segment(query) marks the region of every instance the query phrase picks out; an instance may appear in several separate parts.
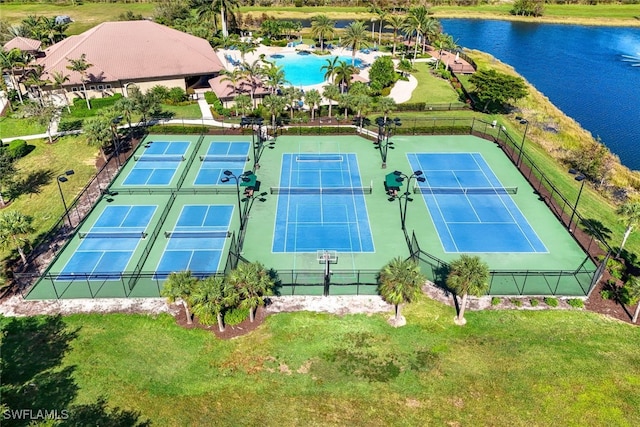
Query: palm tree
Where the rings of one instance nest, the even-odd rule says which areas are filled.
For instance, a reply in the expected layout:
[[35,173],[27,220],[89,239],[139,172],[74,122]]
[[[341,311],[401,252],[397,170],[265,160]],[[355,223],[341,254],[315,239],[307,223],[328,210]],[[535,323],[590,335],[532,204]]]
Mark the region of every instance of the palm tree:
[[625,284],[625,288],[627,289],[629,300],[637,304],[632,319],[632,323],[636,323],[640,314],[640,277],[636,276],[631,276]]
[[52,83],[47,79],[43,79],[44,67],[41,65],[36,65],[31,68],[25,81],[25,86],[26,86],[32,89],[35,88],[37,95],[38,102],[42,105],[44,105],[44,95],[42,89],[45,85],[49,85]]
[[268,110],[271,116],[271,125],[275,132],[276,121],[276,117],[282,112],[286,105],[286,101],[285,98],[278,96],[274,94],[269,94],[264,97],[262,101],[262,105]]
[[338,100],[338,106],[344,109],[344,119],[348,121],[348,109],[352,106],[353,102],[353,97],[351,94],[347,93],[343,93],[339,95]]
[[20,103],[24,103],[20,87],[20,83],[15,73],[17,69],[24,68],[28,62],[28,58],[20,49],[15,48],[7,52],[0,48],[0,62],[2,65],[2,69],[5,69],[9,71],[11,77],[10,79],[14,90],[16,90]]
[[458,315],[454,318],[454,322],[459,325],[463,325],[467,322],[464,316],[468,295],[479,296],[485,295],[489,288],[489,267],[477,256],[470,256],[463,253],[460,258],[451,262],[446,280],[446,285],[458,295],[462,294],[462,300]]
[[405,21],[405,16],[397,14],[392,14],[386,18],[387,25],[386,27],[393,30],[393,46],[392,55],[395,56],[396,52],[396,48],[398,32],[404,25]]
[[616,212],[619,216],[621,221],[626,227],[621,244],[617,253],[616,257],[619,257],[628,238],[633,230],[640,222],[640,201],[632,200],[621,205]]
[[114,110],[119,113],[126,118],[128,125],[129,132],[132,128],[132,124],[131,121],[133,113],[136,111],[136,106],[134,100],[130,98],[126,98],[122,97],[114,105]]
[[[238,85],[243,77],[242,70],[235,68],[231,71],[227,70],[222,70],[221,73],[223,76],[220,81],[226,81],[230,83],[226,86],[232,88],[231,94],[232,96],[236,93]],[[236,113],[237,116],[237,110]]]
[[419,295],[423,284],[425,283],[426,279],[421,273],[419,265],[411,259],[405,260],[399,257],[396,257],[383,267],[379,275],[378,282],[378,291],[384,301],[395,306],[395,325],[400,326],[401,318],[401,304],[409,303],[416,299]]
[[245,55],[249,53],[255,52],[257,49],[256,45],[252,43],[239,43],[237,47],[240,53],[242,62],[245,62]]
[[276,65],[275,63],[267,62],[267,66],[263,68],[263,76],[265,77],[267,86],[270,88],[270,93],[273,94],[277,93],[277,90],[283,86],[288,83],[285,77],[284,67]]
[[381,43],[382,31],[383,26],[385,23],[389,14],[388,12],[383,9],[379,8],[374,12],[378,15],[379,24],[378,39],[378,45],[382,44]]
[[427,42],[431,43],[434,40],[438,37],[441,32],[441,26],[438,20],[434,18],[429,17],[426,22],[426,24],[423,29],[424,36],[422,42],[422,54],[425,54]]
[[335,21],[331,20],[328,16],[324,15],[317,15],[311,18],[311,32],[313,36],[319,38],[321,49],[324,52],[324,40],[327,38],[332,38],[334,33]]
[[293,119],[295,109],[297,108],[302,97],[302,92],[300,89],[290,86],[285,88],[282,92],[282,96],[286,101],[287,106],[289,107],[290,113],[290,118]]
[[415,34],[416,40],[413,61],[417,58],[418,50],[418,39],[424,39],[425,29],[428,25],[429,16],[427,8],[423,6],[419,6],[410,9],[403,28],[410,34]]
[[211,276],[197,282],[189,297],[192,305],[192,310],[202,324],[206,325],[210,325],[217,321],[220,333],[224,331],[223,314],[224,310],[228,307],[233,307],[238,301],[238,294],[233,287],[229,286],[224,277],[218,276]]
[[322,96],[318,90],[313,89],[307,91],[304,95],[304,99],[311,111],[311,120],[313,121],[315,118],[315,113],[316,107],[318,107],[322,99]]
[[326,59],[327,64],[321,67],[321,71],[325,70],[324,78],[326,81],[333,82],[335,75],[336,66],[337,66],[339,59],[337,56],[332,59]]
[[340,61],[334,70],[334,82],[338,82],[337,83],[341,89],[341,92],[344,93],[348,88],[351,84],[352,77],[355,72],[354,67],[345,61]]
[[452,36],[447,34],[441,33],[435,39],[433,43],[434,47],[438,48],[439,54],[435,66],[436,70],[438,68],[440,60],[441,62],[442,52],[445,49],[451,49],[455,44]]
[[382,111],[384,115],[384,121],[386,122],[387,117],[390,112],[395,110],[397,106],[395,101],[393,98],[389,97],[382,97],[378,99],[378,101],[377,106],[379,111]]
[[244,62],[242,65],[243,74],[247,79],[250,86],[250,90],[251,98],[253,104],[253,108],[256,108],[256,104],[255,95],[257,89],[261,83],[261,79],[264,71],[259,58],[251,63]]
[[192,320],[190,312],[190,307],[191,303],[190,299],[193,291],[196,287],[199,280],[192,275],[190,271],[184,271],[180,272],[172,272],[166,280],[160,293],[161,296],[167,298],[168,302],[171,303],[181,300],[185,310],[187,323],[192,325]]
[[247,95],[241,94],[234,98],[234,102],[236,110],[236,116],[239,110],[242,115],[245,116],[251,108],[252,106],[251,98]]
[[86,54],[82,53],[79,59],[71,59],[67,58],[70,64],[66,68],[70,70],[79,73],[81,77],[81,81],[86,102],[88,110],[92,108],[91,107],[86,87],[87,71],[93,64],[88,63],[86,60]]
[[333,101],[337,100],[340,94],[340,90],[336,84],[330,84],[325,86],[322,94],[325,99],[329,100],[329,118],[333,117],[332,116],[332,109]]
[[227,23],[228,15],[239,8],[238,0],[213,0],[214,7],[217,7],[220,13],[221,21],[221,29],[224,37],[230,36],[227,27]]
[[359,21],[354,21],[346,27],[342,39],[344,44],[348,46],[352,49],[352,66],[356,65],[355,64],[355,60],[356,52],[362,47],[368,47],[367,38],[367,31],[365,27],[363,22]]
[[23,248],[27,241],[27,236],[36,231],[32,225],[33,218],[14,210],[0,214],[0,246],[5,248],[13,246],[18,252],[24,265],[28,264]]
[[67,95],[67,91],[63,84],[69,81],[69,75],[65,74],[60,71],[55,71],[51,74],[53,79],[52,84],[54,90],[59,89],[63,90],[63,95],[66,108],[70,114],[70,106]]
[[[353,95],[351,106],[355,109],[357,117],[364,117],[371,107],[372,105],[372,100],[370,96],[363,93]],[[361,125],[362,128],[362,122]]]
[[91,146],[99,148],[101,154],[106,164],[108,160],[105,150],[112,143],[113,135],[111,125],[111,121],[113,117],[102,115],[101,116],[91,117],[84,121],[83,126],[83,132],[87,139],[87,143]]
[[257,261],[252,263],[241,263],[233,270],[229,274],[227,279],[229,284],[237,290],[240,296],[240,307],[249,309],[250,321],[253,322],[255,317],[255,311],[258,306],[264,305],[265,297],[271,295],[275,285],[272,277],[268,271]]

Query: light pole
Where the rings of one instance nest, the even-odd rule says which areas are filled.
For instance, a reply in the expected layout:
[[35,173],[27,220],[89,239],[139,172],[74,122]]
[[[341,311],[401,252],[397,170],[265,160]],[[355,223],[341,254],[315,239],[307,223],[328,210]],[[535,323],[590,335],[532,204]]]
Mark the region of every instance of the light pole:
[[119,167],[120,165],[120,158],[119,160],[120,152],[120,142],[118,132],[118,126],[122,120],[124,116],[118,116],[111,120],[111,128],[114,138],[114,149],[116,157],[116,162]]
[[378,136],[377,141],[373,144],[380,150],[382,161],[382,169],[386,168],[386,164],[388,149],[393,148],[393,142],[390,142],[389,139],[393,130],[402,125],[401,119],[397,117],[393,119],[383,117],[379,117],[375,120],[378,127]]
[[[251,126],[252,130],[252,142],[253,158],[254,160],[253,164],[254,170],[260,168],[259,161],[264,150],[264,141],[261,130],[264,122],[263,118],[259,117],[241,117],[240,125],[244,127]],[[256,140],[256,133],[257,135],[257,143]]]
[[226,183],[233,179],[236,184],[237,196],[238,212],[240,223],[240,230],[243,230],[244,226],[243,210],[242,209],[240,191],[240,182],[249,182],[252,180],[250,176],[254,175],[252,171],[246,171],[239,175],[235,175],[232,171],[226,170],[222,172],[225,176],[221,178],[221,183]]
[[525,129],[520,147],[516,164],[517,167],[520,167],[521,162],[521,158],[523,151],[525,140],[529,125],[529,121],[519,116],[515,116],[517,121],[518,119],[520,124],[526,124]]
[[[397,187],[401,187],[402,183],[406,181],[407,188],[404,192],[393,193],[388,200],[391,202],[396,199],[398,200],[401,220],[401,229],[406,232],[406,218],[408,202],[414,201],[410,196],[412,194],[410,190],[412,180],[415,179],[419,182],[424,182],[426,181],[421,170],[414,171],[410,176],[396,170],[393,173]],[[402,204],[404,199],[404,205]]]
[[69,181],[66,177],[74,174],[74,170],[68,170],[64,172],[65,173],[59,175],[56,180],[61,198],[65,213],[64,214],[67,218],[68,223],[70,228],[72,228],[72,224],[70,218],[69,212],[64,197],[60,183],[63,183]]
[[576,175],[574,179],[577,181],[581,182],[580,188],[577,196],[575,204],[572,211],[568,225],[568,230],[572,233],[571,227],[574,215],[575,215],[578,205],[583,189],[586,179],[585,175],[584,175],[575,169],[571,168],[568,172],[572,174]]

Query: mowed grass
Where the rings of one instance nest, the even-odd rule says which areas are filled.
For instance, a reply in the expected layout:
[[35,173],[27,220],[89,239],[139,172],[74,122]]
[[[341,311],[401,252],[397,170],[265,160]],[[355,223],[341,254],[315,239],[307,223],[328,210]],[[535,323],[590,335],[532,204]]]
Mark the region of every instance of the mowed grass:
[[46,133],[46,128],[32,120],[11,117],[10,112],[8,115],[0,117],[0,139],[4,138],[37,134],[42,134]]
[[432,74],[430,65],[423,62],[416,62],[412,74],[418,81],[418,85],[412,93],[409,103],[420,102],[431,104],[437,104],[460,103],[458,95],[451,85],[449,81],[438,77]]
[[[68,170],[74,170],[74,175],[67,177],[68,181],[60,185],[68,207],[79,192],[96,172],[95,163],[98,153],[97,149],[88,145],[84,136],[68,136],[59,138],[53,145],[44,140],[27,141],[29,145],[35,146],[32,152],[17,161],[18,179],[27,183],[24,187],[31,187],[31,191],[16,198],[5,210],[16,210],[33,217],[33,225],[36,231],[28,239],[32,242],[38,236],[48,231],[58,220],[65,213],[56,180],[57,176]],[[6,249],[0,252],[1,259],[6,257],[9,253]]]
[[64,319],[70,329],[79,331],[62,365],[74,367],[73,379],[79,388],[76,403],[89,403],[104,395],[110,406],[138,412],[158,426],[213,425],[359,425],[491,425],[516,426],[561,425],[628,426],[640,424],[640,378],[638,349],[640,338],[637,328],[581,311],[489,311],[468,313],[467,327],[453,326],[454,310],[424,297],[404,310],[409,325],[395,329],[386,324],[386,315],[355,315],[337,316],[304,312],[272,315],[252,334],[229,341],[218,340],[210,331],[181,329],[168,314],[156,318],[139,315],[73,315]]

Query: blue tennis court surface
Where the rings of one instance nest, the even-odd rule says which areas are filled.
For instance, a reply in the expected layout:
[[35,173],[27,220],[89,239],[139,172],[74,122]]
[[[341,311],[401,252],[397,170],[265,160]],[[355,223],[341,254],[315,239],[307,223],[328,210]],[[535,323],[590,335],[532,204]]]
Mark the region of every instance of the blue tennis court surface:
[[[423,170],[426,181],[419,186],[439,188],[444,193],[435,193],[423,192],[423,196],[432,218],[445,252],[463,252],[468,253],[479,252],[546,253],[546,248],[510,196],[502,191],[503,185],[495,175],[480,153],[412,153],[406,154],[413,170]],[[469,189],[468,193],[446,194],[449,189],[454,192]],[[481,193],[474,194],[474,188]]]
[[190,144],[189,142],[179,142],[158,141],[147,143],[147,147],[141,156],[134,156],[135,163],[133,168],[129,173],[123,183],[123,185],[139,186],[148,186],[169,185],[182,162]]
[[165,237],[167,241],[163,254],[156,269],[157,277],[163,278],[168,277],[168,273],[189,270],[198,277],[205,277],[217,272],[234,208],[232,205],[184,205],[174,229],[165,231]]
[[145,231],[158,206],[139,205],[141,206],[119,205],[121,206],[107,206],[93,226],[86,235],[57,278],[57,280],[72,280],[77,278],[94,280],[116,278],[125,270]]
[[[223,171],[230,170],[236,177],[243,173],[250,146],[250,142],[212,142],[209,147],[206,154],[199,159],[201,163],[200,168],[194,182],[194,185],[225,185],[220,181],[223,176]],[[235,184],[233,180],[226,185]]]
[[[339,194],[339,190],[344,190],[362,188],[356,154],[305,154],[283,154],[280,185],[286,191],[279,193],[272,252],[314,252],[318,250],[334,250],[342,252],[374,252],[374,247],[363,193]],[[321,193],[319,189],[326,189],[328,193]],[[293,189],[290,194],[286,189]]]

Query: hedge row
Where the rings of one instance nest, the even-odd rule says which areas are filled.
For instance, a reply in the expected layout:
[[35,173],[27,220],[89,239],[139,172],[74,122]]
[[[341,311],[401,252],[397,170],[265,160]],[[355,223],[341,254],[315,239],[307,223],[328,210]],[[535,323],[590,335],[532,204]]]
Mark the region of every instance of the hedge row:
[[58,131],[61,132],[76,130],[78,130],[82,129],[83,125],[83,120],[81,119],[74,119],[68,120],[68,119],[60,122],[58,126]]
[[205,134],[209,131],[209,127],[205,126],[193,125],[156,125],[149,127],[149,133],[174,134]]
[[354,134],[356,130],[352,127],[347,126],[339,127],[330,127],[298,126],[293,126],[288,128],[279,130],[281,135],[318,135],[341,134]]
[[28,145],[26,141],[21,139],[16,139],[4,145],[0,144],[1,149],[7,154],[10,159],[15,160],[23,157],[30,153],[36,146]]

